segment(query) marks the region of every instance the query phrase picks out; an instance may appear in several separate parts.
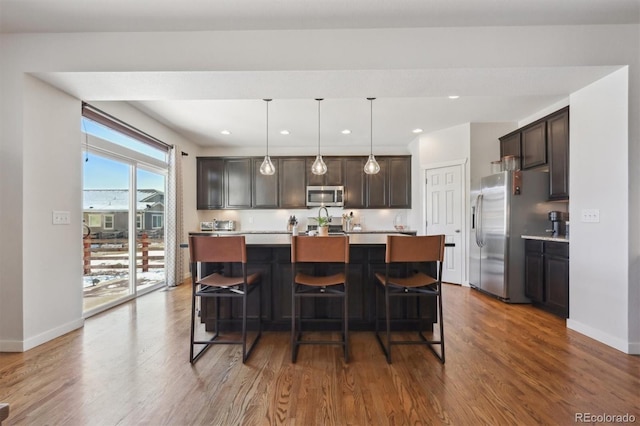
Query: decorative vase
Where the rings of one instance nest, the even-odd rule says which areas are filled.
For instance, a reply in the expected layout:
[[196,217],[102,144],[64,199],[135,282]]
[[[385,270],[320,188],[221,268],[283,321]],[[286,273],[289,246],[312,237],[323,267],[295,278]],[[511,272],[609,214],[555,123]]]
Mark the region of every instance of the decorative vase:
[[319,226],[318,229],[318,236],[328,236],[328,225],[324,225],[326,226]]

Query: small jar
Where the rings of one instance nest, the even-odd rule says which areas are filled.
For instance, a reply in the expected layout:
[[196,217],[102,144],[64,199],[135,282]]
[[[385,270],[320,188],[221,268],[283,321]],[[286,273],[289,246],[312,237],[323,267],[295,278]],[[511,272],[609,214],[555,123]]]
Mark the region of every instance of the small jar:
[[507,156],[502,157],[503,169],[503,170],[510,171],[514,171],[519,169],[518,164],[518,162],[519,156],[509,155]]
[[499,173],[503,171],[503,166],[502,161],[498,160],[496,161],[492,161],[491,164],[491,174],[495,174]]

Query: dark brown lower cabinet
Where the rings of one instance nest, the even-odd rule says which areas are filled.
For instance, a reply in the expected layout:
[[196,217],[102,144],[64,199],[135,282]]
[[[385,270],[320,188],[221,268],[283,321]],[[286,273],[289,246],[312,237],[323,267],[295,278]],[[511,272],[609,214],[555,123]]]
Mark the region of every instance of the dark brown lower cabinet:
[[531,299],[533,304],[562,317],[567,318],[569,314],[569,243],[534,240],[525,240],[525,295]]
[[[262,311],[264,328],[268,330],[289,330],[291,318],[291,278],[290,247],[271,246],[247,247],[249,272],[261,272],[263,289]],[[349,277],[349,318],[351,330],[373,330],[375,326],[374,320],[375,298],[374,273],[385,271],[385,245],[373,246],[352,246],[350,252]],[[307,320],[304,329],[340,329],[342,302],[337,300],[306,298],[301,307],[302,318]],[[434,322],[436,309],[435,300],[421,300],[419,306],[413,298],[399,298],[391,309],[391,318],[399,320],[396,327],[414,326],[419,319],[426,325]],[[220,317],[224,319],[240,318],[241,306],[238,300],[222,300],[220,306]],[[216,308],[215,301],[204,299],[201,308],[201,321],[205,322],[208,330],[213,330]],[[240,273],[240,264],[207,264],[202,266],[202,273],[210,273],[217,268],[224,273]],[[257,313],[255,292],[250,299],[249,309],[251,314]],[[327,273],[342,271],[342,265],[328,265]],[[403,266],[396,266],[395,273],[410,272]],[[316,324],[312,319],[323,319]],[[381,300],[380,309],[384,306]],[[335,319],[335,322],[325,321]],[[436,271],[427,271],[432,274]]]

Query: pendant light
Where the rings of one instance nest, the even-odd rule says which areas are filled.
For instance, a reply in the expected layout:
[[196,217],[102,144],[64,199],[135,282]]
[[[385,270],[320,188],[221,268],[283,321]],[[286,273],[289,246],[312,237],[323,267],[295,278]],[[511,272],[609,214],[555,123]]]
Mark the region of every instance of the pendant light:
[[366,163],[364,167],[364,172],[367,174],[376,174],[380,171],[380,167],[374,156],[372,151],[373,139],[373,101],[377,98],[367,98],[370,102],[371,115],[370,113],[371,121],[370,119],[371,126],[370,137],[371,135],[370,150],[370,154]]
[[262,175],[274,175],[276,170],[269,156],[268,145],[269,118],[269,102],[273,99],[263,99],[266,103],[266,154],[262,163],[259,170]]
[[320,154],[320,103],[324,98],[317,98],[314,100],[318,101],[318,153],[314,162],[311,168],[312,173],[316,175],[324,175],[327,171],[327,167],[322,158]]

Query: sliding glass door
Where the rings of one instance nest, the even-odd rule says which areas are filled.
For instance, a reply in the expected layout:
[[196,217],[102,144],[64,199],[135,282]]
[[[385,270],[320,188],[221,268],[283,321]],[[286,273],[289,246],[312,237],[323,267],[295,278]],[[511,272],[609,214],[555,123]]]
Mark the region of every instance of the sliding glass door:
[[149,147],[129,142],[125,137],[88,120],[83,119],[86,143],[83,165],[83,308],[85,317],[95,314],[125,301],[163,286],[166,282],[165,255],[165,238],[167,162],[165,153],[152,152]]
[[154,289],[159,284],[165,284],[165,187],[166,181],[165,176],[154,171],[138,168],[136,177],[138,197],[135,222],[137,235],[136,252],[136,291],[142,293],[149,289]]
[[89,153],[84,164],[83,213],[83,222],[85,226],[83,237],[83,305],[85,313],[125,300],[135,292],[131,274],[130,228],[132,173],[132,165],[111,158]]

